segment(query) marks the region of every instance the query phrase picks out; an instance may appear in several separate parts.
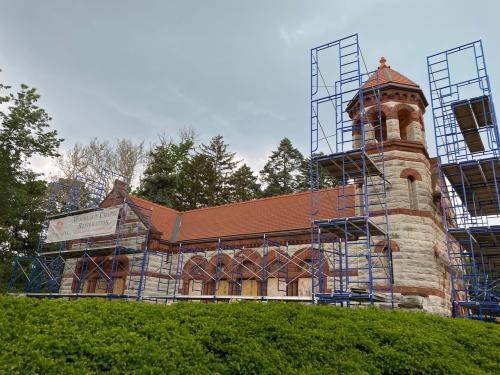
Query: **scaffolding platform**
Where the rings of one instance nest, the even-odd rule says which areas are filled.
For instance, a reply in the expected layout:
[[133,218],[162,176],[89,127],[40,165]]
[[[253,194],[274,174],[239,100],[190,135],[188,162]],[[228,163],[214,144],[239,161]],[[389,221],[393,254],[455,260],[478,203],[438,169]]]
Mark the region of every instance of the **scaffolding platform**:
[[500,225],[495,226],[487,226],[464,228],[449,228],[449,232],[464,249],[474,252],[476,256],[482,256],[484,261],[488,261],[488,265],[494,270],[500,270]]
[[475,250],[478,248],[478,244],[476,240],[472,234],[471,235],[470,231],[464,228],[449,228],[448,232],[452,235],[457,242],[464,248],[470,251],[471,250]]
[[486,95],[474,98],[469,100],[477,123],[479,127],[492,126],[493,122],[491,107],[490,102],[490,97]]
[[141,249],[136,249],[113,245],[109,245],[107,246],[102,246],[85,248],[71,249],[66,250],[44,251],[39,254],[41,256],[60,256],[64,258],[75,258],[83,256],[86,252],[90,256],[97,256],[108,255],[112,256],[114,253],[119,254],[126,254],[141,253],[145,250]]
[[500,185],[500,158],[489,158],[442,165],[442,170],[445,175],[472,217],[481,216],[496,215],[500,214],[499,183]]
[[331,303],[335,304],[343,302],[366,302],[370,301],[377,302],[390,302],[389,298],[385,295],[375,294],[370,295],[368,291],[354,290],[354,289],[350,292],[345,292],[323,293],[317,293],[316,296],[318,303],[322,303],[326,304]]
[[385,231],[370,220],[363,216],[353,217],[335,219],[325,220],[318,220],[314,222],[323,232],[331,233],[340,238],[346,238],[357,239],[367,237],[367,232],[369,232],[371,236],[384,236],[386,235]]
[[461,131],[465,142],[471,153],[484,152],[485,148],[479,133],[479,128],[487,125],[487,123],[491,124],[491,117],[489,97],[487,96],[483,96],[481,97],[458,101],[451,104],[454,115]]
[[359,178],[368,175],[382,176],[382,172],[365,151],[358,149],[327,155],[323,155],[316,158],[319,165],[333,177],[338,180],[342,180],[354,178]]
[[470,230],[471,235],[474,237],[478,245],[478,251],[480,255],[487,258],[489,265],[496,271],[500,271],[500,225],[493,226],[471,227]]

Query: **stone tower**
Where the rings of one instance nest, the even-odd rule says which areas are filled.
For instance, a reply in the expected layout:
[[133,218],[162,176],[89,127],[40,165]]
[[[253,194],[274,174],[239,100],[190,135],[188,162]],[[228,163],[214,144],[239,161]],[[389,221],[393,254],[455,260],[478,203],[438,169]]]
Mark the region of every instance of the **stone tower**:
[[[387,181],[387,205],[390,234],[390,246],[393,263],[394,290],[396,301],[400,307],[421,309],[444,315],[451,315],[451,296],[448,265],[442,217],[439,204],[439,187],[436,160],[428,155],[423,117],[428,103],[420,87],[415,83],[386,64],[386,60],[382,56],[377,72],[369,78],[363,87],[363,99],[365,111],[365,121],[364,134],[367,153],[373,155],[378,152],[371,152],[369,148],[383,148],[385,177]],[[353,99],[348,108],[352,118],[360,118],[355,108],[359,108],[359,95]],[[353,133],[354,148],[361,147],[361,133]],[[375,252],[383,251],[387,244],[383,241],[375,245]],[[380,165],[381,161],[376,156],[374,162]],[[379,106],[376,95],[380,95],[380,117]],[[369,213],[375,217],[378,213]]]

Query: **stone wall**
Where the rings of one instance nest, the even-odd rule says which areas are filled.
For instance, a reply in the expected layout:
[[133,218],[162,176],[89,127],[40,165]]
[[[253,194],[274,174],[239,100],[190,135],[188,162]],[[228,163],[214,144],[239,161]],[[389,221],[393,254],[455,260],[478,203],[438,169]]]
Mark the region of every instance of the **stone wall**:
[[[451,314],[451,295],[445,237],[441,214],[433,200],[433,191],[431,171],[429,161],[425,154],[420,153],[394,150],[385,153],[385,175],[389,183],[387,191],[387,205],[389,216],[390,239],[396,243],[398,248],[393,254],[394,282],[394,289],[398,297],[398,303],[402,307],[423,309],[430,312],[446,315]],[[411,207],[411,192],[408,179],[415,185],[415,191],[417,207]]]
[[[69,244],[71,250],[74,250],[78,257],[65,259],[65,264],[60,289],[60,293],[73,293],[72,289],[73,281],[77,279],[80,275],[77,274],[78,264],[82,259],[81,254],[83,250],[88,249],[88,254],[91,255],[97,251],[101,254],[100,248],[109,248],[108,257],[111,258],[115,247],[118,246],[136,250],[140,253],[124,255],[129,259],[130,268],[137,262],[137,256],[142,257],[142,251],[145,242],[147,229],[138,216],[130,207],[126,207],[127,212],[125,220],[121,228],[121,232],[119,238],[96,238],[89,244],[85,238],[79,241],[71,241]],[[125,279],[125,287],[127,290],[128,284],[128,276]]]

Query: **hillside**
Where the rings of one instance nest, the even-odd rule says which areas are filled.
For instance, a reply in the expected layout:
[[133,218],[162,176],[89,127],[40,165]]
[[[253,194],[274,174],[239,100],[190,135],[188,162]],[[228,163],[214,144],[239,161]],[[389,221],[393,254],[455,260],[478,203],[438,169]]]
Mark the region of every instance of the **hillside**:
[[130,302],[110,302],[99,300],[64,301],[60,300],[41,300],[0,296],[0,373],[87,373],[109,371],[116,373],[218,373],[222,374],[239,373],[371,373],[493,373],[500,364],[500,325],[466,320],[454,320],[420,313],[382,311],[375,309],[344,309],[325,306],[316,307],[293,304],[263,304],[253,303],[211,304],[181,303],[169,306]]

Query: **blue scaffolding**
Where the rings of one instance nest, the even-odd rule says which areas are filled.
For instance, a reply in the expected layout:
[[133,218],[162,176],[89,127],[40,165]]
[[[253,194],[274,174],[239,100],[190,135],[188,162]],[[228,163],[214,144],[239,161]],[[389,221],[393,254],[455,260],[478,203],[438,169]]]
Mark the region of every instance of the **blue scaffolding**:
[[446,234],[446,243],[448,252],[454,316],[485,320],[492,319],[500,314],[500,289],[499,280],[500,258],[500,164],[499,133],[490,82],[487,71],[482,41],[478,40],[429,56],[427,61],[440,179],[442,216]]
[[[128,184],[126,179],[110,171],[104,171],[96,181],[82,176],[69,180],[61,180],[50,185],[44,221],[43,221],[35,254],[31,256],[22,255],[14,259],[8,287],[8,291],[12,293],[21,291],[30,296],[96,296],[112,298],[131,298],[125,294],[125,285],[115,288],[116,276],[128,274],[128,266],[123,264],[123,256],[129,254],[142,253],[142,259],[147,260],[149,235],[151,224],[151,210],[139,206],[128,198]],[[102,201],[106,201],[106,208],[116,207],[120,209],[118,217],[115,235],[108,238],[84,238],[76,240],[46,243],[50,220],[102,210]],[[123,185],[123,195],[106,191],[106,182],[114,179]],[[61,293],[64,273],[72,279],[71,292]],[[144,278],[141,272],[137,295],[133,298],[139,298],[144,288],[142,284]],[[131,222],[128,213],[133,213],[138,220]],[[89,293],[91,287],[96,290]],[[117,293],[117,289],[124,290]]]
[[[357,34],[355,34],[311,49],[311,149],[310,177],[311,181],[311,242],[313,246],[312,278],[313,302],[337,304],[350,307],[352,303],[384,303],[394,306],[392,260],[389,236],[389,225],[387,213],[387,183],[384,173],[384,145],[378,71],[368,72],[360,48]],[[337,185],[337,192],[328,196],[335,208],[334,217],[321,211],[322,176],[326,173],[333,177]],[[385,244],[383,251],[377,252],[375,245],[381,242]],[[322,267],[327,261],[331,267]]]

